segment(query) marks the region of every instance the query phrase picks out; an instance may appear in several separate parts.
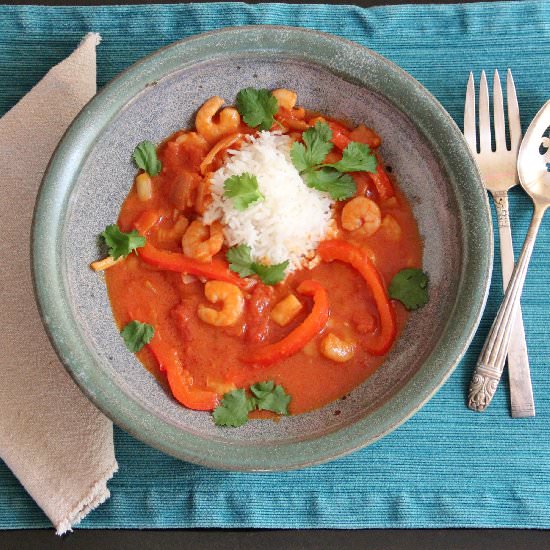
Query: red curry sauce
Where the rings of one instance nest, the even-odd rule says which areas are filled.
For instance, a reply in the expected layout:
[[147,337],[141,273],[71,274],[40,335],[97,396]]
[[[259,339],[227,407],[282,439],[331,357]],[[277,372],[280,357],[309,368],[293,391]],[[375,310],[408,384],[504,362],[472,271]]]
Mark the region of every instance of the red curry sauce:
[[[106,271],[106,281],[115,319],[120,329],[134,319],[150,322],[161,336],[163,345],[177,354],[189,375],[192,386],[223,394],[235,387],[246,388],[253,383],[270,380],[282,385],[291,398],[290,413],[296,414],[316,409],[345,395],[371,375],[384,362],[384,356],[371,355],[366,349],[380,331],[380,320],[371,290],[357,270],[349,264],[338,261],[320,263],[315,267],[294,272],[282,283],[269,287],[260,282],[244,292],[246,302],[243,315],[234,326],[216,327],[201,321],[197,315],[199,304],[205,304],[204,281],[149,265],[136,254],[131,255]],[[189,221],[199,216],[195,208],[186,205],[195,202],[202,180],[199,168],[209,149],[192,143],[176,144],[175,139],[184,132],[178,132],[158,148],[158,155],[163,165],[162,173],[152,178],[152,198],[146,201],[139,200],[135,184],[122,207],[118,221],[121,231],[130,231],[143,211],[162,212],[161,221],[147,236],[147,240],[157,248],[181,253],[182,215]],[[340,223],[341,203],[335,207],[335,218],[338,223],[338,238],[367,250],[387,286],[399,269],[422,266],[422,244],[412,210],[379,158],[379,173],[384,179],[386,187],[381,187],[376,175],[354,174],[359,194],[372,198],[380,207],[383,221],[379,230],[367,238],[359,231],[344,231]],[[329,319],[324,329],[297,353],[273,364],[265,366],[246,364],[242,358],[262,345],[279,341],[302,323],[312,308],[312,298],[296,292],[299,282],[313,279],[326,289],[330,306]],[[339,364],[320,353],[321,340],[330,332],[356,344],[352,360]],[[269,318],[270,309],[291,292],[305,307],[287,326],[281,327]],[[138,354],[139,358],[167,389],[166,373],[159,370],[159,360],[146,345]],[[399,302],[390,301],[395,314],[398,336],[409,314]],[[333,141],[349,140],[350,129],[336,124]],[[213,170],[223,162],[223,151],[215,160]],[[223,261],[226,251],[224,247],[215,257]],[[313,114],[303,113],[301,119],[307,123]],[[336,146],[331,157],[342,155]],[[369,130],[368,140],[377,135]]]

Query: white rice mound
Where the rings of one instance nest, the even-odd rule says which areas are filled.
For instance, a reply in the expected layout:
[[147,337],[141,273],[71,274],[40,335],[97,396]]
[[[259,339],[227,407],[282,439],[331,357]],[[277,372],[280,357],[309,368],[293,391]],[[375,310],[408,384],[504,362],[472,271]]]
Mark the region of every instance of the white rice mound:
[[[290,151],[292,140],[289,136],[263,131],[256,137],[251,136],[239,151],[229,151],[229,160],[211,176],[212,201],[203,217],[204,223],[209,224],[218,219],[223,223],[226,243],[229,247],[244,244],[250,247],[253,260],[273,265],[289,260],[288,273],[304,265],[306,258],[311,258],[319,243],[331,228],[333,201],[328,194],[307,187],[291,160]],[[257,177],[260,192],[266,198],[251,205],[244,212],[234,208],[232,199],[224,197],[224,181],[234,175],[241,175],[244,171]]]

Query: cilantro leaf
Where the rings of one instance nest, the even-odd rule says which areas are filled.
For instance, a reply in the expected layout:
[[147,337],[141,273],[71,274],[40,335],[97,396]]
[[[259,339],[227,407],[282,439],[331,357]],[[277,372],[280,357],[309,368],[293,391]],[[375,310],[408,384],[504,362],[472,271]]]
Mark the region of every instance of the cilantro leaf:
[[287,415],[289,414],[288,408],[291,398],[280,385],[275,385],[274,381],[267,381],[254,384],[249,388],[253,396],[248,396],[245,389],[239,389],[229,392],[224,395],[221,403],[213,412],[213,418],[216,425],[221,426],[237,427],[241,426],[247,422],[249,412],[256,410],[265,410],[274,412],[278,414]]
[[231,248],[227,251],[226,256],[229,263],[230,270],[238,273],[241,278],[249,276],[254,274],[258,275],[264,284],[269,285],[275,285],[284,279],[285,275],[285,271],[289,263],[288,261],[273,265],[268,265],[252,261],[251,254],[251,248],[247,245],[242,244]]
[[356,191],[356,185],[352,177],[348,174],[342,174],[334,168],[326,167],[315,171],[304,174],[304,180],[308,186],[323,192],[328,192],[334,200],[345,200],[355,195]]
[[372,153],[368,145],[351,141],[344,150],[342,159],[336,163],[327,165],[332,167],[341,172],[358,172],[356,171],[376,172],[377,164],[376,156]]
[[261,130],[269,130],[274,123],[274,116],[278,109],[278,102],[274,95],[269,90],[265,89],[245,88],[238,93],[236,99],[236,106],[244,121],[250,127],[257,127]]
[[132,157],[136,165],[152,176],[159,174],[162,168],[162,162],[158,159],[155,145],[149,141],[143,141],[137,145],[133,153]]
[[280,385],[275,386],[274,381],[268,381],[255,384],[250,387],[250,390],[256,398],[257,404],[257,408],[260,410],[266,410],[281,414],[288,415],[289,413],[288,408],[291,398],[285,391],[283,387]]
[[304,144],[296,142],[291,146],[291,158],[296,168],[301,172],[314,167],[322,163],[327,155],[333,148],[332,140],[332,131],[327,123],[317,122],[315,126],[303,132],[302,137]]
[[127,256],[136,249],[142,247],[146,244],[146,239],[139,234],[137,230],[133,230],[128,233],[121,232],[117,224],[113,224],[106,227],[105,231],[101,232],[101,236],[109,248],[108,252],[115,260],[122,256],[123,257]]
[[250,205],[264,199],[264,197],[259,190],[258,181],[255,175],[245,172],[241,174],[232,176],[225,180],[224,185],[224,196],[233,199],[234,208],[240,211],[244,211]]
[[317,122],[314,127],[303,132],[302,136],[304,143],[295,142],[292,146],[290,153],[293,164],[300,173],[306,183],[310,187],[330,194],[331,198],[338,201],[348,199],[356,194],[356,186],[352,177],[344,172],[368,171],[376,172],[377,160],[375,156],[367,145],[355,142],[350,142],[344,151],[340,161],[330,164],[322,164],[327,155],[333,149],[332,138],[332,131],[328,124],[321,122]]
[[389,294],[391,298],[396,299],[403,303],[407,310],[414,310],[420,308],[428,303],[428,289],[429,277],[422,270],[414,268],[407,268],[398,272],[393,278],[389,287]]
[[273,391],[275,387],[275,383],[272,381],[268,381],[264,382],[260,382],[250,386],[250,390],[253,394],[253,395],[259,399],[263,399]]
[[285,272],[289,264],[288,260],[281,263],[273,265],[267,265],[254,262],[250,265],[256,275],[257,274],[264,284],[269,285],[274,285],[282,281],[285,277]]
[[299,142],[294,142],[291,147],[290,153],[291,159],[295,167],[300,173],[306,170],[309,166],[308,160],[306,158],[307,152],[304,144]]
[[142,323],[136,320],[134,320],[127,324],[121,332],[121,335],[129,351],[133,353],[139,352],[145,345],[150,342],[154,335],[154,327],[146,323]]
[[221,426],[238,427],[246,423],[248,419],[248,413],[256,408],[256,400],[247,396],[244,389],[238,389],[225,394],[220,405],[213,411],[213,415],[214,421],[217,426]]
[[243,244],[231,248],[227,250],[226,257],[229,263],[229,269],[239,274],[240,277],[246,277],[254,274],[255,273],[251,266],[252,265],[251,250],[249,246]]

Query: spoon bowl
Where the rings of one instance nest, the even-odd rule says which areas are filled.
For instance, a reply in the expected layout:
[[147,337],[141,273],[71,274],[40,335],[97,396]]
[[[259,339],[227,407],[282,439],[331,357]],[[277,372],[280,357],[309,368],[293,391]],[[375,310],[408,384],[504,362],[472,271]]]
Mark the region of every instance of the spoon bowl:
[[550,138],[545,135],[550,126],[550,99],[539,111],[529,127],[520,147],[518,157],[518,172],[521,184],[524,189],[531,197],[535,203],[546,208],[550,205]]

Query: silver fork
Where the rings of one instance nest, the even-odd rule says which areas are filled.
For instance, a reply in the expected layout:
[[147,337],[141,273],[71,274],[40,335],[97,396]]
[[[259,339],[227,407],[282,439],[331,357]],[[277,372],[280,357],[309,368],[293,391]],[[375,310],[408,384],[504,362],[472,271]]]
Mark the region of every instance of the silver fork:
[[[493,116],[496,151],[492,151],[488,84],[484,70],[481,74],[479,93],[479,154],[477,151],[474,76],[470,73],[467,88],[464,115],[464,135],[478,166],[485,187],[492,195],[497,213],[501,251],[501,262],[503,285],[507,288],[514,266],[514,256],[510,226],[508,199],[508,190],[518,184],[517,167],[517,157],[522,135],[518,103],[512,73],[508,68],[507,77],[507,107],[511,148],[507,149],[505,133],[505,121],[502,92],[499,74],[495,69],[493,85]],[[510,385],[511,415],[516,418],[535,416],[535,411],[526,343],[521,309],[519,306],[508,350],[508,364]],[[468,405],[472,410],[483,411],[488,406],[495,388],[488,387],[491,382],[477,366],[470,387]]]

